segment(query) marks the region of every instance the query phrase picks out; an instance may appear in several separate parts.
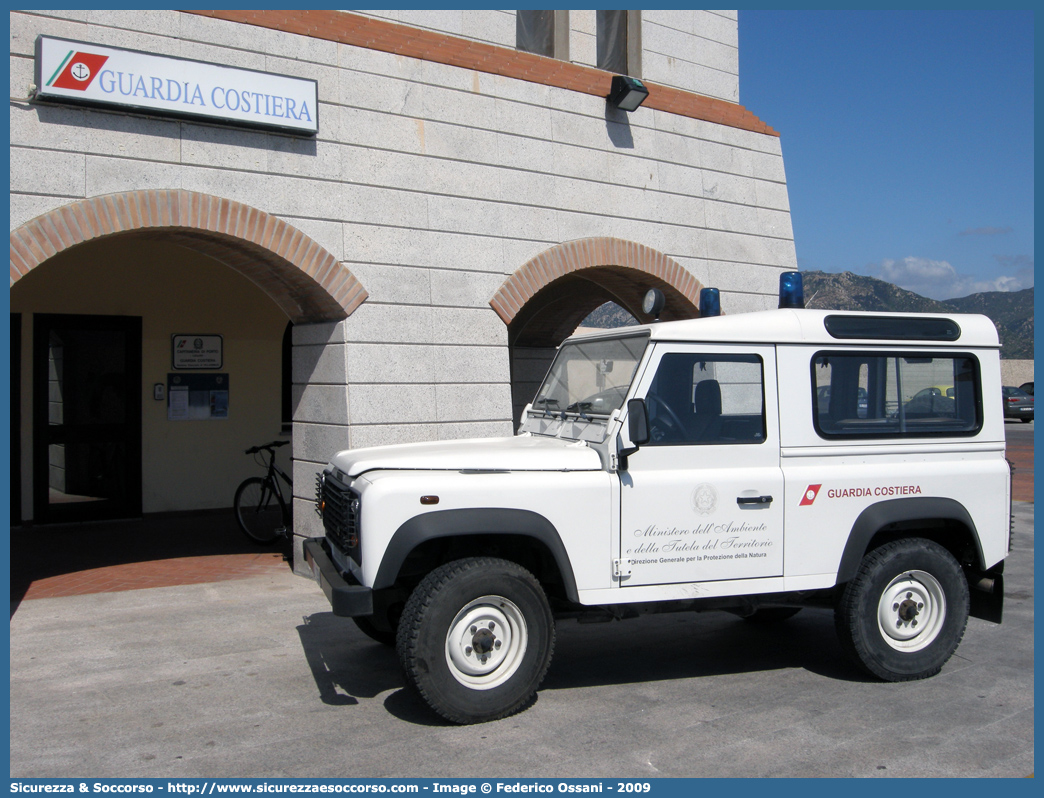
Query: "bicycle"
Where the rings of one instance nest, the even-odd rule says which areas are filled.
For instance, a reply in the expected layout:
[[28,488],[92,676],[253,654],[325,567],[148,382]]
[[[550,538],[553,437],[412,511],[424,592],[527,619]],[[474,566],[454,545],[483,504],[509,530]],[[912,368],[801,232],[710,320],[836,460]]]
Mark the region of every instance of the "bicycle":
[[[257,462],[268,470],[265,477],[249,477],[237,487],[234,500],[234,510],[238,524],[247,537],[257,544],[268,544],[281,537],[286,538],[291,534],[291,512],[283,495],[277,476],[283,480],[290,489],[290,496],[292,501],[292,478],[275,464],[275,449],[287,445],[290,441],[275,441],[246,449],[245,454],[254,455]],[[264,452],[268,453],[267,464]]]

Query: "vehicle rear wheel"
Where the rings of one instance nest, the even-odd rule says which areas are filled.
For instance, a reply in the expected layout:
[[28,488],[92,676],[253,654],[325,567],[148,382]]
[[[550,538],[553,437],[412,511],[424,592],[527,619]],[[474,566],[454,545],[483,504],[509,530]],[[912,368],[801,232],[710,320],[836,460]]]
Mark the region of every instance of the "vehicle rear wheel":
[[446,563],[427,575],[410,596],[400,620],[397,649],[407,680],[437,713],[455,723],[465,724],[496,720],[518,711],[532,699],[548,668],[553,653],[555,629],[547,599],[537,579],[523,567],[506,560],[478,557]]
[[959,564],[949,552],[937,543],[925,539],[913,538],[888,543],[870,552],[864,557],[856,577],[846,585],[835,611],[835,625],[842,645],[848,655],[867,672],[886,681],[904,681],[926,678],[937,673],[954,652],[962,639],[969,615],[969,592],[967,582]]
[[237,489],[234,498],[234,509],[237,521],[244,534],[255,543],[269,544],[285,532],[287,512],[283,501],[267,479],[256,477],[251,477],[242,482]]

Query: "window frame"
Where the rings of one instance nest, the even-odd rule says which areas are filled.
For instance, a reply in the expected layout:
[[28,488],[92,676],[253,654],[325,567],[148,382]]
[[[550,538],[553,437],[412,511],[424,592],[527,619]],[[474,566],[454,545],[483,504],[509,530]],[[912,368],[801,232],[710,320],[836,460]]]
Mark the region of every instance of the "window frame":
[[[901,440],[947,438],[969,438],[978,435],[982,430],[984,422],[982,374],[980,361],[973,352],[948,350],[874,350],[870,349],[848,350],[825,349],[813,352],[810,358],[809,367],[811,398],[811,415],[814,430],[821,439],[833,441],[889,440]],[[819,422],[819,390],[822,386],[817,383],[817,360],[831,357],[860,359],[879,358],[944,358],[952,361],[967,359],[972,363],[975,423],[971,430],[926,430],[922,428],[911,430],[894,430],[842,432],[824,431]]]
[[[610,71],[614,74],[622,74],[637,78],[642,78],[642,55],[641,10],[615,10],[596,10],[595,31],[595,64],[596,68]],[[619,72],[601,66],[598,54],[601,47],[600,27],[597,16],[605,11],[622,11],[625,15],[626,32],[624,38],[624,48],[623,57],[625,69]]]
[[[701,360],[723,363],[747,363],[757,366],[759,371],[761,435],[761,439],[713,440],[648,441],[644,446],[660,448],[695,446],[744,446],[765,444],[769,437],[769,425],[766,388],[766,364],[764,356],[758,352],[725,352],[717,350],[704,352],[664,351],[657,358],[651,380],[642,398],[647,405],[652,394],[652,388],[666,359],[673,356],[692,357],[694,361]],[[734,415],[724,413],[724,407],[721,416]],[[695,391],[695,382],[690,390]]]
[[569,10],[552,10],[551,37],[552,53],[548,54],[525,49],[521,45],[519,34],[520,15],[524,13],[539,11],[535,9],[515,10],[516,18],[516,36],[515,49],[520,52],[524,52],[565,61],[569,61],[569,45],[570,33]]

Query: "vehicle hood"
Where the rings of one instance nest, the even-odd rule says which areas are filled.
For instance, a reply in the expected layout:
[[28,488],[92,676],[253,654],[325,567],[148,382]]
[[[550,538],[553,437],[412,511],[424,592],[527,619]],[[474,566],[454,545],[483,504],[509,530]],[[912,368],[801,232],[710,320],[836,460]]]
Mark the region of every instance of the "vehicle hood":
[[349,477],[356,477],[368,471],[381,470],[576,471],[602,470],[601,462],[597,453],[584,443],[529,435],[521,435],[516,437],[443,441],[395,445],[342,451],[333,457],[332,464]]

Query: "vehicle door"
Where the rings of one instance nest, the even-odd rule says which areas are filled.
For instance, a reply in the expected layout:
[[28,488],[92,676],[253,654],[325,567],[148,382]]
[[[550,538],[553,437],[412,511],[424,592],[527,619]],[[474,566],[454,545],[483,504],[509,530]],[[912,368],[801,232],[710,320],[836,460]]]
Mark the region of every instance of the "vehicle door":
[[783,571],[783,480],[780,465],[775,353],[773,346],[658,343],[636,389],[636,396],[645,400],[650,440],[629,456],[626,471],[621,471],[621,558],[627,560],[632,574],[621,583],[622,587],[780,576]]

